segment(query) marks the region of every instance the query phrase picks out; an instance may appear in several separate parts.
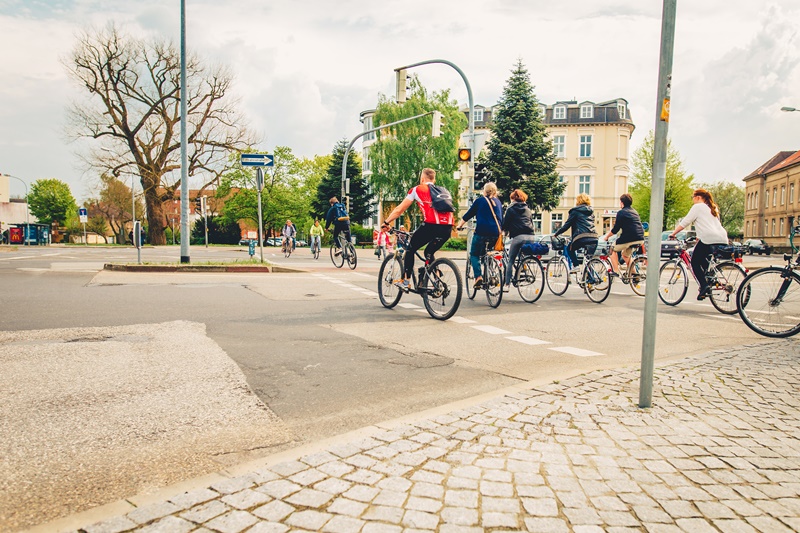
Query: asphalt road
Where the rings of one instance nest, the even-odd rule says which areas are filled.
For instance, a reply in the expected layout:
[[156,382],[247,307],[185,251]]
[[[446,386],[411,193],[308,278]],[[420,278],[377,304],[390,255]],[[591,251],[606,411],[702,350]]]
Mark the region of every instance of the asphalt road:
[[[286,429],[286,438],[266,440],[264,447],[239,446],[215,457],[220,466],[488,392],[529,380],[551,381],[595,369],[639,364],[644,300],[619,283],[605,304],[593,304],[574,286],[561,298],[546,292],[536,304],[526,304],[514,293],[507,294],[498,310],[489,308],[481,292],[474,301],[464,300],[455,318],[444,323],[428,318],[417,295],[405,295],[396,309],[384,310],[376,297],[378,262],[368,249],[362,252],[357,270],[335,269],[325,253],[315,262],[304,248],[287,258],[275,254],[276,248],[265,248],[266,260],[304,270],[289,274],[144,274],[101,271],[102,263],[136,261],[136,251],[128,248],[56,247],[0,248],[0,332],[98,327],[133,326],[144,334],[176,321],[204,324],[206,334],[242,371],[249,387]],[[721,315],[709,304],[695,302],[691,288],[686,300],[674,309],[659,304],[656,356],[659,361],[734,345],[764,341],[734,317]],[[247,258],[246,247],[211,248],[191,247],[192,263]],[[142,258],[146,262],[177,261],[180,247],[144,248]],[[10,388],[26,386],[23,382],[6,384]],[[176,344],[174,356],[187,348]]]

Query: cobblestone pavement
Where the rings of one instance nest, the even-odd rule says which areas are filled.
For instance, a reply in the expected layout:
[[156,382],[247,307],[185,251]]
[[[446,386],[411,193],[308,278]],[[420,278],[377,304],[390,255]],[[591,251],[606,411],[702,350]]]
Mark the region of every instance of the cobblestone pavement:
[[90,533],[133,531],[215,531],[223,533],[305,531],[387,533],[421,531],[457,532],[510,531],[780,532],[800,530],[800,452],[799,343],[789,340],[763,342],[732,351],[704,354],[657,367],[652,409],[638,409],[638,369],[599,371],[558,383],[519,392],[450,413],[387,428],[378,427],[367,437],[221,481],[201,489],[185,492],[80,530]]

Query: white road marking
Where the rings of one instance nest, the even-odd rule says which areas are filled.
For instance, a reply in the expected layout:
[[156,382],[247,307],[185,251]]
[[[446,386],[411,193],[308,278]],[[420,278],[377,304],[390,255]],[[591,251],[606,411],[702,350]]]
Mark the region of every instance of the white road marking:
[[548,349],[577,356],[584,357],[600,356],[605,354],[587,350],[566,346],[563,347],[558,347],[548,348]]
[[368,275],[363,273],[355,272],[351,272],[352,275],[360,276],[363,277],[372,278],[375,276],[371,275]]
[[41,257],[61,255],[60,251],[55,253],[51,253],[35,255],[8,257],[0,258],[0,259],[4,260],[8,260],[31,259],[37,259]]
[[510,336],[505,338],[514,341],[529,345],[551,344],[551,342],[525,336]]
[[409,309],[419,309],[422,307],[420,306],[415,304],[407,303],[401,303],[397,306]]
[[734,317],[735,316],[730,316],[714,314],[703,314],[700,316],[706,316],[706,317],[723,319],[734,320],[739,321],[740,319],[738,316]]
[[492,326],[484,325],[476,325],[471,327],[480,331],[491,334],[507,334],[512,332],[503,329]]
[[450,322],[460,323],[462,324],[475,323],[476,321],[463,317],[459,316],[454,316],[449,319]]

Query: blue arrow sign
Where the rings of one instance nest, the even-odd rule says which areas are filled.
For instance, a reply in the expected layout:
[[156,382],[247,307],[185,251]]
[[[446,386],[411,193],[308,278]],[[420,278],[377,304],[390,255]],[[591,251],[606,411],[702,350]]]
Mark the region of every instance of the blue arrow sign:
[[271,154],[254,154],[241,154],[240,156],[241,166],[265,167],[274,165],[274,156]]
[[86,208],[79,208],[79,216],[87,216],[88,214],[88,212]]

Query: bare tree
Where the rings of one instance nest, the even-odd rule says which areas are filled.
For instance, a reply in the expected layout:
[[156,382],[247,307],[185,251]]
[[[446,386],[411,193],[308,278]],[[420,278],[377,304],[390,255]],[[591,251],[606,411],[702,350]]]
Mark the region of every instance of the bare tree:
[[[107,29],[83,32],[65,64],[71,77],[87,89],[89,96],[86,101],[73,104],[70,110],[70,136],[99,140],[83,158],[87,165],[100,174],[111,174],[117,177],[133,174],[139,180],[144,192],[150,243],[165,244],[167,221],[161,204],[179,198],[180,173],[180,55],[174,44],[158,40],[143,40],[124,35],[112,24]],[[237,102],[229,96],[233,77],[221,66],[207,68],[194,56],[187,56],[187,126],[188,176],[202,176],[201,191],[216,182],[227,167],[229,151],[242,151],[257,142],[235,109]]]

